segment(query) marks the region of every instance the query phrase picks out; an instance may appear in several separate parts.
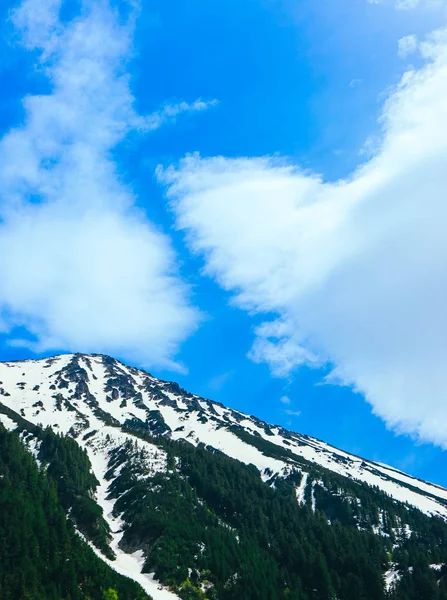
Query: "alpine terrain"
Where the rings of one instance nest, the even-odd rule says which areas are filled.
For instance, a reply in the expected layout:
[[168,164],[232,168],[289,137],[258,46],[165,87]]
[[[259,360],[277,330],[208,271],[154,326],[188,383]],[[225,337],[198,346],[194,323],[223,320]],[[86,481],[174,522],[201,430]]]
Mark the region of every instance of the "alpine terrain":
[[0,599],[5,600],[81,599],[228,600],[380,600],[447,600],[447,489],[415,479],[391,467],[351,455],[314,438],[292,432],[188,392],[176,385],[103,355],[68,354],[40,360],[0,363]]

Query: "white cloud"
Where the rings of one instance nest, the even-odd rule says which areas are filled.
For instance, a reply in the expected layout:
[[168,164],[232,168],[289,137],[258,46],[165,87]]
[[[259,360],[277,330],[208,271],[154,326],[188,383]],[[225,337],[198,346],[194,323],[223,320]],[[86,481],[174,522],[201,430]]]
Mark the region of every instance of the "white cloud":
[[326,184],[322,178],[276,158],[202,159],[197,155],[186,157],[177,168],[159,169],[159,177],[166,183],[179,228],[185,230],[190,249],[205,256],[205,273],[217,280],[223,288],[234,292],[233,303],[252,313],[278,314],[277,320],[267,322],[256,330],[257,337],[250,355],[256,360],[266,360],[276,374],[287,375],[299,364],[335,365],[332,377],[361,391],[389,426],[447,447],[447,393],[446,389],[447,329],[445,302],[447,295],[447,202],[447,134],[447,30],[439,30],[420,48],[428,63],[419,70],[407,72],[384,106],[382,118],[383,136],[378,152],[348,178]]
[[419,46],[419,42],[416,35],[407,35],[398,40],[398,55],[402,58],[406,58],[417,51]]
[[287,409],[283,411],[286,415],[297,417],[301,415],[301,411],[291,410]]
[[[37,51],[39,72],[47,77],[51,90],[47,95],[28,96],[24,99],[25,119],[23,125],[9,131],[0,142],[0,316],[3,331],[11,331],[17,326],[26,326],[38,340],[31,346],[38,350],[59,349],[109,352],[148,364],[175,367],[173,360],[179,344],[197,325],[198,315],[188,302],[189,291],[175,272],[175,256],[168,237],[159,232],[136,207],[133,191],[122,182],[110,152],[133,130],[145,128],[144,119],[135,112],[126,69],[126,61],[131,54],[132,26],[122,22],[106,2],[84,4],[82,15],[63,25],[59,20],[60,1],[25,0],[12,17],[26,47]],[[177,114],[187,109],[181,103],[173,112]],[[190,110],[201,110],[203,105],[194,103]]]
[[44,57],[55,50],[60,38],[58,34],[62,31],[59,19],[59,15],[62,4],[62,0],[44,0],[42,3],[35,0],[24,0],[16,9],[13,14],[14,23],[17,29],[21,31],[22,37],[22,41],[25,47],[31,50],[38,49],[42,51]]
[[280,401],[282,404],[289,405],[291,404],[291,401],[289,397],[287,396],[282,396],[280,399]]
[[303,341],[297,333],[296,326],[286,319],[280,319],[273,321],[265,322],[255,329],[255,340],[248,356],[252,361],[257,363],[266,362],[269,364],[273,374],[280,377],[287,376],[296,365],[303,364],[318,366],[320,363],[319,357],[304,345]]
[[210,101],[203,101],[199,99],[192,103],[182,102],[175,104],[167,104],[158,111],[155,112],[142,120],[142,126],[150,130],[156,129],[165,123],[170,122],[176,119],[176,117],[183,113],[202,111],[206,110],[217,105],[218,101],[214,99]]

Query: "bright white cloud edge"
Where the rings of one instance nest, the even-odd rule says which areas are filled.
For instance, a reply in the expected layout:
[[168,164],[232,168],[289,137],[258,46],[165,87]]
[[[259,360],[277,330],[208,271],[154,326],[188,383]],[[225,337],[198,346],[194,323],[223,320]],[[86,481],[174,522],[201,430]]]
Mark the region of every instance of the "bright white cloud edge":
[[378,152],[347,179],[326,183],[320,177],[276,158],[200,158],[197,154],[185,158],[176,168],[158,169],[159,179],[166,183],[179,228],[185,230],[190,249],[205,256],[205,272],[234,293],[233,302],[251,313],[276,313],[279,319],[265,323],[257,329],[251,356],[256,361],[268,361],[275,376],[288,376],[298,365],[335,365],[330,380],[355,387],[371,403],[373,410],[398,432],[409,433],[447,448],[447,313],[445,306],[447,295],[447,201],[447,132],[447,30],[438,30],[419,48],[426,61],[424,68],[407,72],[384,106],[382,117],[383,137]]
[[190,304],[189,291],[175,271],[176,259],[169,238],[158,231],[136,207],[133,192],[121,180],[110,152],[131,132],[152,130],[186,112],[201,111],[216,103],[201,101],[166,105],[154,114],[143,118],[135,112],[125,64],[132,54],[133,14],[125,24],[106,2],[85,2],[82,14],[68,23],[59,21],[60,0],[25,0],[13,13],[13,21],[25,46],[37,56],[40,73],[46,76],[51,89],[48,95],[28,96],[23,100],[25,119],[22,125],[9,131],[0,142],[0,330],[11,333],[18,326],[24,326],[35,336],[34,342],[14,338],[11,343],[29,345],[35,352],[57,349],[106,352],[150,366],[180,368],[174,360],[179,345],[194,329],[201,317]]

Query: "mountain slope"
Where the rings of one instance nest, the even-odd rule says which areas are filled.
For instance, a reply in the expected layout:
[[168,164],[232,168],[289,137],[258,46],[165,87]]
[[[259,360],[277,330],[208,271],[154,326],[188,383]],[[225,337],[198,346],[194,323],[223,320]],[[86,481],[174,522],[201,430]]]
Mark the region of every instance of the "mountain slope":
[[81,600],[88,597],[92,600],[102,600],[108,589],[115,589],[122,600],[148,599],[133,581],[122,578],[95,556],[86,543],[81,540],[65,517],[65,511],[58,501],[53,477],[46,472],[38,471],[36,463],[25,450],[18,437],[0,425],[0,595],[3,600]]
[[[443,576],[442,566],[447,560],[447,490],[344,452],[317,440],[271,425],[180,389],[176,383],[165,382],[104,355],[64,355],[44,360],[0,363],[0,417],[7,427],[17,429],[38,460],[49,468],[54,457],[45,452],[45,426],[73,438],[86,452],[97,480],[94,495],[103,515],[92,509],[76,521],[78,494],[65,499],[77,526],[96,546],[96,552],[122,573],[134,577],[154,599],[183,598],[332,598],[383,598],[388,586],[395,598],[410,598],[424,589],[436,590],[437,597],[444,598],[444,589],[436,584]],[[174,593],[156,582],[161,579]]]
[[185,439],[194,444],[202,443],[217,448],[233,458],[256,465],[266,480],[274,474],[284,474],[293,464],[306,471],[306,464],[318,465],[341,475],[376,486],[399,501],[407,502],[428,514],[447,516],[447,489],[418,480],[391,467],[365,460],[342,451],[314,438],[288,431],[278,426],[271,426],[257,419],[187,392],[174,383],[161,381],[144,372],[125,365],[107,356],[62,355],[54,358],[32,361],[0,363],[0,402],[20,413],[32,422],[55,427],[58,431],[79,437],[108,426],[122,425],[129,420],[148,428],[151,432],[164,434],[175,440]]

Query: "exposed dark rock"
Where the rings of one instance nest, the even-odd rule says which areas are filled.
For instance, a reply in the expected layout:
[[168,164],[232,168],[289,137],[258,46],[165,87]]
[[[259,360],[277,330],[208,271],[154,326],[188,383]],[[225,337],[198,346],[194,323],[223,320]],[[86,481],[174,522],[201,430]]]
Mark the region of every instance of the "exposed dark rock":
[[239,423],[245,419],[246,417],[238,412],[231,409],[230,408],[230,413],[232,417],[235,421]]
[[193,395],[182,388],[175,382],[163,382],[163,389],[165,392],[169,392],[173,394],[187,398],[191,398]]
[[191,395],[189,398],[183,398],[183,400],[187,406],[190,411],[203,411],[203,409],[199,402],[197,398],[196,398]]
[[216,416],[219,416],[219,413],[215,410],[214,406],[214,402],[207,400],[206,402],[208,410],[210,413]]
[[150,432],[155,435],[163,435],[170,434],[172,430],[167,424],[164,419],[160,411],[156,410],[153,410],[148,412],[148,417],[146,421],[146,425]]
[[177,408],[178,406],[177,401],[174,399],[169,398],[168,396],[164,396],[158,403],[159,406],[169,406],[173,408]]

